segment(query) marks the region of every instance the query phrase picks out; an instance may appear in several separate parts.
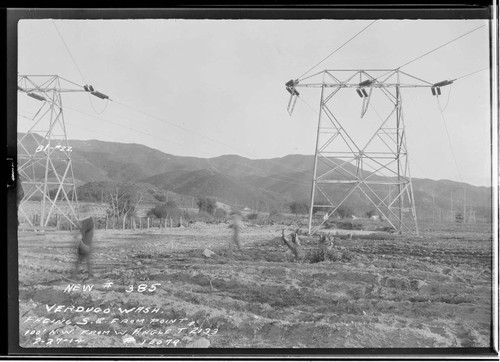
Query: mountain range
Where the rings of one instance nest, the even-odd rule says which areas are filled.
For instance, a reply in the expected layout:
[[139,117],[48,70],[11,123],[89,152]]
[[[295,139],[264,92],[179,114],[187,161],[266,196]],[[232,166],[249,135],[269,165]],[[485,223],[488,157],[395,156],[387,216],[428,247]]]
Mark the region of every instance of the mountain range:
[[[67,142],[72,146],[71,156],[74,174],[78,186],[91,182],[128,182],[153,185],[154,190],[159,189],[190,198],[201,196],[215,197],[220,201],[230,205],[268,211],[273,208],[285,210],[288,204],[293,201],[308,202],[310,195],[314,155],[288,155],[280,158],[252,160],[238,155],[227,155],[211,158],[200,158],[171,155],[140,144],[131,144],[90,140],[71,140]],[[462,210],[465,196],[467,208],[474,210],[479,217],[490,218],[491,212],[492,189],[446,180],[436,180],[412,178],[417,214],[429,214],[434,209],[451,210]],[[372,207],[361,193],[355,193],[349,200],[350,206],[361,215]],[[23,146],[29,149],[38,147],[35,139],[24,138]],[[327,165],[318,164],[320,172],[326,170]],[[55,163],[64,161],[56,159]]]

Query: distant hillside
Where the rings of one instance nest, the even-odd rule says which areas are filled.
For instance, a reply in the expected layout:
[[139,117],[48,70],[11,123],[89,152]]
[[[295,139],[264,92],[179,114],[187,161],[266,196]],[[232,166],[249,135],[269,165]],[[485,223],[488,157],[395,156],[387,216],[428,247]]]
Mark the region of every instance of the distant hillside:
[[197,170],[195,171],[173,171],[160,174],[142,180],[140,181],[146,182],[176,193],[185,195],[214,197],[221,201],[232,205],[245,206],[254,205],[259,202],[262,206],[267,205],[267,209],[271,206],[284,204],[292,200],[279,194],[260,188],[251,185],[240,179],[236,179],[232,177],[213,170]]
[[[69,144],[73,147],[72,158],[74,174],[78,184],[103,181],[130,182],[144,182],[164,191],[169,191],[193,203],[193,198],[199,196],[211,196],[230,205],[241,207],[245,206],[267,210],[274,208],[285,210],[290,201],[309,201],[310,195],[314,155],[289,155],[279,158],[253,160],[235,155],[228,155],[212,158],[202,158],[175,156],[138,144],[130,144],[89,140],[70,140]],[[478,215],[488,219],[491,214],[492,188],[474,186],[446,180],[414,179],[413,183],[417,214],[425,216],[431,214],[433,209],[450,210],[463,210],[465,189],[466,206],[475,210]],[[355,192],[347,203],[361,214],[373,208],[360,192]],[[324,172],[329,166],[322,162],[318,162],[318,172]],[[28,149],[36,149],[37,142],[24,142]],[[340,185],[337,189],[339,195],[349,187]],[[64,161],[55,159],[56,164],[62,166]],[[354,166],[349,164],[345,167],[354,172]],[[382,175],[372,178],[385,179]]]

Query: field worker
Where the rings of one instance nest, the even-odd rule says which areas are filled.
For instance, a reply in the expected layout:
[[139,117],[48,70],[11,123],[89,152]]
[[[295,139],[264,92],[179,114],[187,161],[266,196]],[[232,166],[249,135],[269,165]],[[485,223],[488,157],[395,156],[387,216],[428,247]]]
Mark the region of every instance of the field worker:
[[79,238],[77,250],[77,260],[74,269],[72,273],[72,277],[75,278],[79,270],[80,265],[85,258],[87,262],[87,269],[89,277],[93,276],[92,270],[91,259],[92,251],[93,247],[92,244],[94,232],[94,223],[93,219],[91,215],[91,210],[90,206],[86,205],[82,205],[79,210],[80,212],[79,218],[80,216]]
[[232,223],[228,227],[233,229],[233,241],[236,246],[237,246],[238,250],[241,250],[240,240],[241,222],[241,217],[242,216],[237,213],[233,213],[232,218]]

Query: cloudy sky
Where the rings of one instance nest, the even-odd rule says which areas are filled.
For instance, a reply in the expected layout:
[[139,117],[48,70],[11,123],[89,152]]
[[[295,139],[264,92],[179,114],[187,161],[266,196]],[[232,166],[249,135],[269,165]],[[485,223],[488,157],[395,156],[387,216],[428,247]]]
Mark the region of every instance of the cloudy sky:
[[[289,154],[314,154],[319,94],[318,89],[303,89],[292,117],[286,111],[289,94],[285,91],[284,83],[303,74],[373,21],[339,20],[71,20],[42,20],[21,20],[18,24],[18,74],[57,74],[80,85],[87,84],[110,96],[111,101],[107,102],[83,93],[64,94],[63,101],[67,131],[69,139],[90,139],[143,144],[170,154],[201,157],[235,154],[254,159],[279,157]],[[489,185],[491,169],[489,69],[459,80],[450,87],[443,88],[444,124],[435,98],[427,88],[403,91],[403,102],[412,177],[462,181],[477,185]],[[311,73],[325,69],[393,69],[475,28],[484,27],[404,67],[404,71],[431,82],[457,78],[489,66],[489,28],[486,20],[379,20],[340,50],[315,68]],[[24,97],[19,98],[18,131],[27,131],[39,104]],[[335,105],[340,112],[352,111],[357,118],[361,110],[361,100],[353,93],[355,103]],[[368,131],[360,127],[352,130],[361,136]]]

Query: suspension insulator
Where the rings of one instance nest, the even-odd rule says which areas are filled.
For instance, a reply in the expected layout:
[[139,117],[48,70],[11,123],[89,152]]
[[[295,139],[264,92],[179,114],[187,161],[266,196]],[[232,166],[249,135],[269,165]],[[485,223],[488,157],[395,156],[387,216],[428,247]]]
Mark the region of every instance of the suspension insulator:
[[453,80],[446,80],[433,84],[434,87],[441,87],[452,84],[455,81]]
[[92,91],[91,94],[99,98],[103,99],[107,99],[110,97],[100,92],[96,91]]
[[373,82],[373,80],[368,80],[370,79],[366,80],[360,83],[359,84],[360,87],[366,87],[370,86]]
[[362,99],[363,95],[363,92],[362,94],[361,89],[357,88],[356,91],[360,98],[361,97]]
[[34,93],[29,92],[31,93],[27,93],[27,95],[37,100],[42,101],[46,101],[46,99],[44,97]]

